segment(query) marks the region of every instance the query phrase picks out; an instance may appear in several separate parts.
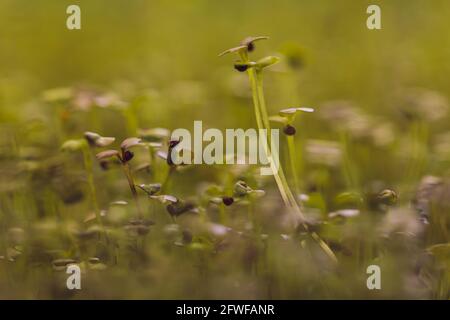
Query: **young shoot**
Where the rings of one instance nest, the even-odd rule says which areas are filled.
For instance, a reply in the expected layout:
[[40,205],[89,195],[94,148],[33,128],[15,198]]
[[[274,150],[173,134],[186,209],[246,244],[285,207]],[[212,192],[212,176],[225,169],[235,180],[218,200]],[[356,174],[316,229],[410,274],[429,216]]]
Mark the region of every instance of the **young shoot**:
[[294,188],[297,196],[300,194],[299,176],[298,168],[299,162],[296,151],[294,137],[296,133],[296,128],[292,125],[295,119],[297,114],[302,112],[309,113],[315,112],[313,108],[303,107],[299,107],[297,108],[293,108],[283,109],[279,111],[278,115],[272,116],[269,119],[272,121],[280,123],[283,125],[283,132],[286,136],[291,172],[293,178]]
[[134,157],[134,153],[130,149],[141,144],[141,140],[140,138],[133,137],[123,140],[120,146],[120,151],[116,150],[108,150],[101,152],[96,155],[97,160],[101,162],[110,158],[117,158],[120,162],[126,177],[132,194],[135,201],[139,216],[142,217],[142,211],[139,204],[138,196],[136,188],[132,174],[130,169],[129,162]]

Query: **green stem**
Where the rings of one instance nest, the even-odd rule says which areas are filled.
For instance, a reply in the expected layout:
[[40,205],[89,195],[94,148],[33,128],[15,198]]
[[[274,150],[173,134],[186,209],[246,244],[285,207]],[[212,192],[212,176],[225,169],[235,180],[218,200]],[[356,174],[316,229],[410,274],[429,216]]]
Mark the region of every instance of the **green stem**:
[[152,147],[150,146],[148,147],[149,155],[149,160],[150,170],[151,170],[154,181],[159,181],[158,179],[158,175],[159,169],[158,171],[156,165],[155,153]]
[[[258,129],[262,131],[265,127],[262,114],[261,107],[261,96],[258,89],[257,73],[252,67],[248,71],[249,78],[251,83],[254,106]],[[281,178],[279,174],[281,169],[281,165],[279,170],[272,168],[276,182],[283,200],[286,206],[290,207],[293,205],[290,201],[284,186]],[[270,145],[271,141],[271,134],[269,128],[266,127],[267,131],[267,143],[264,144],[264,148],[271,167],[275,164],[273,163]]]
[[300,193],[300,189],[299,184],[297,167],[296,166],[297,161],[296,148],[295,150],[294,136],[287,136],[287,140],[289,157],[290,161],[291,171],[293,178],[294,185],[295,191],[297,195]]
[[94,209],[97,221],[100,226],[104,226],[101,220],[100,211],[97,198],[95,185],[94,180],[92,165],[92,161],[90,153],[87,144],[86,146],[82,148],[85,169],[87,174],[87,179],[89,188],[90,196]]
[[167,172],[166,176],[162,184],[161,193],[161,194],[165,194],[170,188],[171,178],[173,174],[176,170],[176,167],[174,166],[170,166],[168,171]]
[[141,208],[139,203],[138,196],[138,195],[130,169],[130,168],[127,162],[123,162],[122,165],[124,171],[129,185],[131,191],[136,205],[139,217],[140,218],[144,217],[143,216]]
[[[270,152],[272,157],[275,157],[275,159],[280,159],[278,153],[277,149],[271,150],[271,133],[272,129],[270,125],[269,116],[267,111],[266,104],[264,97],[263,85],[262,78],[262,70],[258,70],[254,71],[256,75],[256,82],[257,84],[256,89],[258,93],[259,98],[261,115],[265,129],[267,129],[268,137],[268,143]],[[286,194],[290,202],[290,206],[294,208],[294,210],[301,220],[305,220],[304,216],[299,207],[297,201],[290,188],[288,184],[282,168],[281,164],[279,164],[279,169],[275,176],[280,180],[280,184],[282,188]]]
[[[300,220],[306,231],[310,230],[305,222],[305,218],[303,213],[300,209],[294,196],[288,185],[280,162],[278,163],[279,167],[277,171],[275,168],[273,158],[278,159],[280,158],[276,149],[272,150],[271,145],[271,128],[264,97],[262,77],[261,70],[257,70],[254,68],[249,68],[247,71],[251,86],[256,118],[259,131],[262,129],[267,129],[267,143],[264,144],[265,151],[273,172],[275,180],[281,195],[287,207],[292,208]],[[333,252],[323,240],[314,232],[312,232],[311,236],[334,262],[337,262],[337,259]],[[243,62],[248,62],[248,56],[246,52],[241,54],[241,58]]]

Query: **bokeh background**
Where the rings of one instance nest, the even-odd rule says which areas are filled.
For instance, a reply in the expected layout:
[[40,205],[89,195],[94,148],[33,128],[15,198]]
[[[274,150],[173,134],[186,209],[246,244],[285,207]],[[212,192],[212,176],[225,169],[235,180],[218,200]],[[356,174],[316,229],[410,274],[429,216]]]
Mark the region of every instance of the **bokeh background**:
[[[440,265],[418,275],[416,268],[422,269],[422,255],[430,246],[441,244],[448,267],[450,129],[449,125],[450,51],[450,2],[446,0],[334,1],[278,0],[239,1],[175,0],[171,1],[137,0],[122,1],[0,0],[0,187],[1,207],[0,298],[389,298],[448,298],[449,271]],[[298,120],[297,145],[301,152],[301,188],[312,216],[318,215],[327,220],[331,211],[358,207],[362,213],[354,222],[346,222],[340,231],[324,229],[324,237],[337,242],[344,253],[338,272],[324,262],[324,270],[292,244],[284,245],[277,237],[286,231],[269,228],[265,231],[274,237],[268,270],[259,273],[247,270],[247,264],[264,264],[258,245],[229,240],[237,249],[214,258],[169,248],[163,228],[151,232],[147,249],[150,263],[128,257],[116,268],[105,262],[107,269],[88,278],[87,289],[75,293],[64,290],[65,273],[52,270],[51,261],[57,258],[73,258],[75,254],[66,245],[68,232],[52,236],[62,225],[79,229],[90,208],[81,157],[63,155],[59,148],[66,139],[81,138],[86,130],[121,139],[136,135],[144,128],[192,128],[193,120],[202,120],[205,128],[250,128],[256,126],[247,77],[232,68],[236,57],[217,55],[249,35],[269,36],[270,40],[256,43],[255,59],[269,54],[281,57],[281,62],[265,74],[265,91],[270,114],[291,106],[313,106],[317,111]],[[121,172],[104,172],[95,165],[95,177],[100,206],[105,209],[114,200],[132,200]],[[221,183],[222,172],[200,166],[175,177],[172,192],[180,197],[199,196],[198,188],[205,183]],[[375,214],[353,200],[387,188],[398,194],[398,204],[387,213]],[[282,206],[273,182],[248,179],[255,186],[266,190],[267,194],[259,212],[267,226]],[[365,265],[376,260],[386,269],[385,289],[378,293],[368,292],[365,286]],[[399,244],[383,257],[376,253],[360,256],[361,247],[354,248],[355,239],[371,239],[369,246],[384,246],[378,232],[381,228],[385,237],[395,231],[400,233],[386,242]],[[368,30],[366,9],[371,3],[381,6],[382,30]],[[68,30],[66,9],[71,3],[81,6],[81,30]],[[160,227],[172,222],[163,207],[157,207],[154,218]],[[430,217],[429,203],[437,203],[437,216],[427,228],[419,217]],[[153,181],[143,174],[136,177],[141,184]],[[78,201],[67,199],[78,189]],[[50,239],[38,240],[43,232]],[[92,102],[97,97],[107,102]],[[242,266],[233,262],[242,258]],[[135,159],[145,159],[144,152]],[[346,245],[351,253],[345,254]]]

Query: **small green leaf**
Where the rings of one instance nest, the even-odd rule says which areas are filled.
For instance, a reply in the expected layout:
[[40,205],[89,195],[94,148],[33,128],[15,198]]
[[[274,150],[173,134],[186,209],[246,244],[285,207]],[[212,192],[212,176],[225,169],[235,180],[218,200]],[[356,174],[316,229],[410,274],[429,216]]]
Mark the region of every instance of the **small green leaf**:
[[280,110],[278,115],[284,118],[285,118],[287,123],[292,123],[294,120],[298,112],[305,112],[310,113],[314,112],[314,109],[313,108],[305,107],[292,107],[294,108],[289,108]]
[[159,183],[156,183],[152,184],[140,184],[138,187],[140,188],[149,195],[153,195],[157,193],[161,190],[161,184]]
[[84,136],[90,145],[98,147],[103,147],[107,146],[111,144],[115,141],[115,138],[113,137],[104,137],[96,133],[92,132],[86,132],[85,131]]
[[239,181],[235,184],[234,189],[234,193],[238,196],[243,196],[248,194],[252,192],[253,190],[252,188],[247,185],[244,181]]
[[280,61],[280,58],[273,56],[267,56],[257,61],[255,67],[259,69],[262,69],[268,67],[277,63]]
[[240,46],[228,49],[219,54],[219,58],[220,57],[229,53],[232,53],[242,51],[247,49],[247,46],[243,45]]
[[274,116],[270,116],[269,119],[270,121],[279,123],[285,125],[287,124],[287,120],[286,117],[283,117],[279,115],[272,115]]

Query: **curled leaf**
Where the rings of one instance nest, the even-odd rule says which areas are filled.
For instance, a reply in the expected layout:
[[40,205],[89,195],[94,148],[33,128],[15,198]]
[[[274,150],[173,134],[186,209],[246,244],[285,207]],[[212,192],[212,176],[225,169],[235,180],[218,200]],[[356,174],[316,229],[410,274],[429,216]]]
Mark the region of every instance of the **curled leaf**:
[[238,196],[243,196],[248,194],[252,192],[253,190],[252,188],[248,186],[246,182],[243,181],[239,181],[235,184],[234,189],[234,193]]
[[386,189],[382,191],[377,195],[377,200],[381,203],[385,204],[386,205],[394,205],[397,201],[397,195],[394,191],[389,189]]
[[262,40],[266,40],[270,38],[266,36],[258,36],[256,37],[250,36],[248,37],[247,37],[241,41],[241,45],[245,45],[248,51],[251,52],[255,49],[255,47],[254,42]]
[[329,213],[329,217],[331,218],[338,217],[343,217],[348,218],[358,216],[360,213],[361,212],[357,209],[342,209],[344,210],[340,210],[333,212]]
[[242,45],[240,46],[228,49],[219,54],[219,57],[225,55],[229,53],[232,53],[242,51],[247,49],[247,46],[246,45]]
[[97,154],[96,153],[96,158],[99,160],[107,159],[115,156],[119,156],[119,152],[116,150],[108,150],[101,152]]
[[182,201],[176,201],[178,202],[168,204],[166,208],[168,212],[171,216],[175,216],[175,217],[194,209],[195,207],[194,203]]
[[269,119],[270,121],[279,123],[285,125],[287,124],[287,120],[286,117],[285,117],[278,115],[273,115],[275,116],[270,116]]
[[124,140],[123,140],[120,146],[122,150],[126,150],[132,147],[139,145],[141,141],[141,139],[136,137],[130,137],[132,138],[128,138]]
[[255,65],[256,68],[261,69],[268,67],[277,63],[280,61],[280,58],[273,56],[267,56],[257,61]]
[[139,184],[141,185],[137,186],[149,195],[153,195],[157,193],[161,190],[161,184],[159,183],[156,183],[152,184]]
[[175,196],[169,195],[153,195],[149,197],[158,201],[163,204],[174,203],[178,202],[178,200]]
[[98,147],[103,147],[107,146],[111,144],[115,141],[115,138],[113,137],[101,137],[96,141],[95,145]]
[[111,144],[115,141],[115,138],[113,137],[104,137],[96,133],[92,132],[86,132],[85,131],[84,136],[90,145],[98,147],[103,147],[107,146]]
[[297,107],[299,108],[293,107],[295,108],[288,108],[280,110],[279,113],[280,116],[286,117],[292,114],[295,114],[300,111],[303,112],[311,113],[315,111],[314,110],[313,108],[305,107]]

